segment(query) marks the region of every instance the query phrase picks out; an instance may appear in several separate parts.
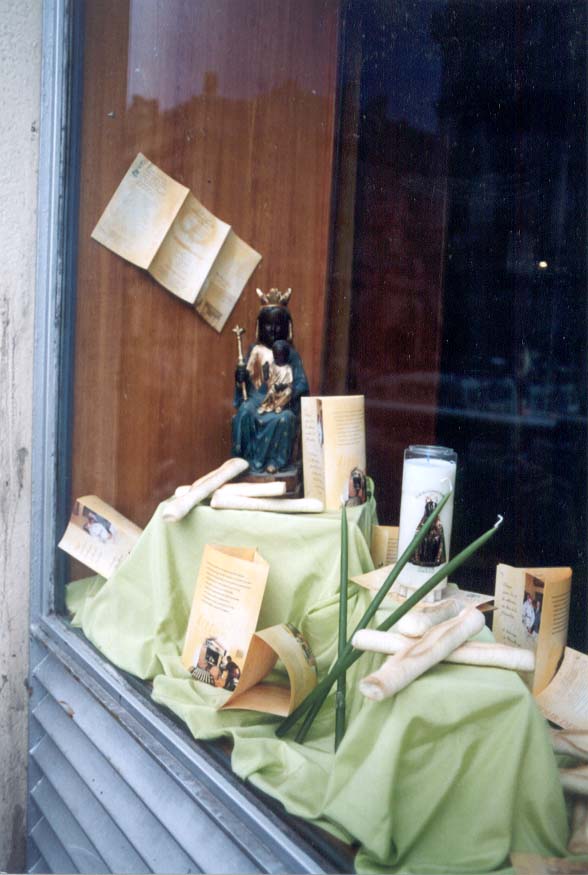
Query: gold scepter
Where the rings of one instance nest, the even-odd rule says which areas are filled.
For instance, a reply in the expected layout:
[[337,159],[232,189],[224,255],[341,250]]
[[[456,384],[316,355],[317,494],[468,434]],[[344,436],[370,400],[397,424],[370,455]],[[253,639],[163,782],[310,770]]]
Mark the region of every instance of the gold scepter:
[[[238,357],[237,366],[244,366],[245,362],[243,354],[242,343],[242,336],[245,332],[245,329],[237,325],[232,330],[237,337],[238,351]],[[243,400],[247,400],[248,396],[245,382],[241,382],[241,387]]]

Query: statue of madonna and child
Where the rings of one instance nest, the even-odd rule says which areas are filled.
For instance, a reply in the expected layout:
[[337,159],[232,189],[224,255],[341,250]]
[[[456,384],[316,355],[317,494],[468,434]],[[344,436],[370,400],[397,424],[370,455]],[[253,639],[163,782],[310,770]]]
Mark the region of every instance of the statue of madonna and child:
[[[301,358],[292,343],[293,338],[292,321],[287,305],[292,289],[282,292],[273,288],[266,294],[256,289],[262,304],[257,318],[256,341],[249,350],[246,359],[236,367],[234,405],[237,409],[232,421],[232,454],[248,460],[252,474],[278,474],[291,466],[300,418],[300,397],[309,393],[309,386]],[[234,329],[238,335],[241,329]]]

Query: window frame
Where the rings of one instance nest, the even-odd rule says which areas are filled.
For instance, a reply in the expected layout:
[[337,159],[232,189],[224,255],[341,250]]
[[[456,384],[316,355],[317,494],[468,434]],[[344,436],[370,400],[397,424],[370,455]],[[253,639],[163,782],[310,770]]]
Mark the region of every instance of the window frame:
[[73,11],[68,0],[49,0],[43,6],[38,198],[37,260],[36,276],[33,381],[32,461],[31,578],[31,620],[33,624],[54,611],[56,606],[55,587],[56,574],[55,545],[58,528],[57,507],[59,502],[58,473],[62,468],[62,434],[65,429],[59,427],[60,414],[64,413],[60,389],[67,359],[64,343],[66,338],[64,312],[66,285],[64,258],[65,248],[65,199],[67,168],[69,111],[71,92],[70,62],[73,42]]

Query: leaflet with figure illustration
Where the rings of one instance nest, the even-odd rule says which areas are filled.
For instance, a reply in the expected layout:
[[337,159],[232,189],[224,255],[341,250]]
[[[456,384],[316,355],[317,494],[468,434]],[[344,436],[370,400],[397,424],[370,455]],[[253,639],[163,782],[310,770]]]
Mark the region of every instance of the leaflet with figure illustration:
[[165,288],[195,307],[200,316],[218,332],[222,330],[244,287],[261,259],[261,255],[240,239],[226,223],[218,219],[201,204],[187,188],[170,177],[139,152],[91,234],[92,238],[125,259],[146,270]]
[[[308,645],[298,630],[290,624],[280,624],[255,632],[269,572],[268,564],[255,549],[207,545],[204,551],[197,579],[181,662],[197,681],[222,689],[228,696],[217,707],[260,711],[286,717],[315,686],[317,681],[316,663]],[[263,681],[280,658],[288,674],[289,686]]]
[[105,502],[93,494],[76,499],[67,528],[58,546],[72,557],[106,579],[110,577],[130,554],[143,531]]
[[352,396],[301,397],[301,423],[303,454],[304,497],[319,499],[327,510],[338,510],[343,503],[349,507],[366,501],[365,482],[366,459],[364,395]]
[[540,693],[553,678],[567,642],[572,570],[568,567],[554,568],[516,568],[501,563],[497,567],[495,592],[496,610],[493,623],[493,633],[498,642],[535,651],[536,666],[533,678],[532,690],[534,695]]

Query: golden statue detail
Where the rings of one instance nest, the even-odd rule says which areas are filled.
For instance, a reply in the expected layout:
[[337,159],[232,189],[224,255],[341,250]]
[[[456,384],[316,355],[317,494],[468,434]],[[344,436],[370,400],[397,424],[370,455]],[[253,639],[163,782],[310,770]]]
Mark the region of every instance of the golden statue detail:
[[256,292],[263,306],[286,306],[292,293],[292,289],[288,288],[285,292],[280,292],[278,288],[272,287],[266,294],[260,289],[256,287]]

